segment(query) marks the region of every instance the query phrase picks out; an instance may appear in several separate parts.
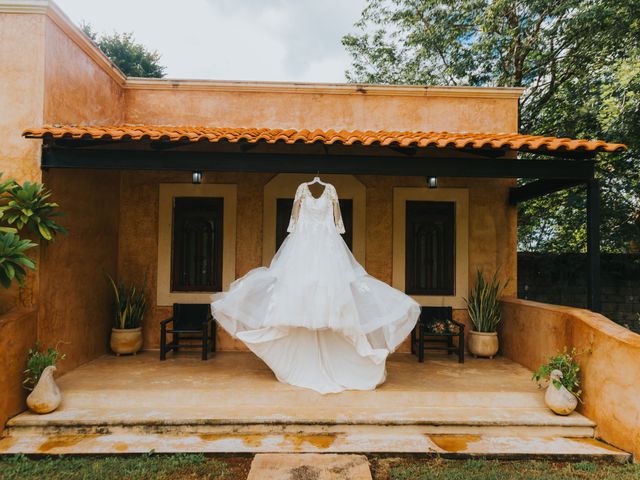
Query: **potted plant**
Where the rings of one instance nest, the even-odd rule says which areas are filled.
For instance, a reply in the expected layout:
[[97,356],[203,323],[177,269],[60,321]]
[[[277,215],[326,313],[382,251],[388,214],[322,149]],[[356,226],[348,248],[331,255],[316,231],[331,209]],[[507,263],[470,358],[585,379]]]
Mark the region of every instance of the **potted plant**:
[[141,349],[143,341],[141,324],[146,308],[146,294],[145,290],[146,278],[143,286],[139,288],[132,284],[127,288],[122,280],[118,285],[111,276],[107,275],[114,293],[114,324],[111,335],[110,344],[111,349],[116,355],[127,354],[135,354]]
[[497,277],[498,272],[494,273],[491,281],[487,282],[481,270],[477,271],[475,288],[466,300],[468,311],[473,327],[469,334],[468,349],[475,357],[486,357],[493,358],[500,348],[497,333],[497,327],[501,319],[499,297],[508,283],[501,284]]
[[540,366],[533,374],[532,379],[535,380],[540,388],[547,386],[547,390],[545,394],[545,404],[555,413],[561,415],[569,415],[576,407],[581,395],[579,376],[580,369],[576,358],[578,354],[574,348],[569,353],[565,347],[563,352],[555,356],[549,358],[547,363]]
[[55,382],[54,377],[57,362],[64,359],[65,355],[60,353],[56,348],[49,347],[46,351],[41,349],[39,343],[36,343],[35,347],[29,349],[27,356],[27,367],[24,373],[24,377],[23,385],[26,389],[31,391],[27,398],[27,405],[33,413],[44,414],[49,413],[57,409],[60,404],[62,399],[60,390]]

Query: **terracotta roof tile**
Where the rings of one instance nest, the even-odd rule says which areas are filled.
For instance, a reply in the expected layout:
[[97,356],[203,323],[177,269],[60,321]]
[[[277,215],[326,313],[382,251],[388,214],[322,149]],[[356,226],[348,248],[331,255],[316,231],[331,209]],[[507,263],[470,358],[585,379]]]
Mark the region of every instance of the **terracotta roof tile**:
[[624,144],[609,143],[599,140],[588,140],[500,133],[461,133],[408,131],[312,130],[279,129],[188,127],[140,125],[86,126],[55,125],[24,130],[23,136],[30,138],[138,140],[156,140],[194,142],[204,141],[213,142],[227,141],[231,143],[242,142],[254,143],[258,142],[291,144],[298,143],[316,143],[354,145],[354,144],[410,147],[461,148],[504,148],[513,150],[586,151],[602,151],[611,152],[627,150]]

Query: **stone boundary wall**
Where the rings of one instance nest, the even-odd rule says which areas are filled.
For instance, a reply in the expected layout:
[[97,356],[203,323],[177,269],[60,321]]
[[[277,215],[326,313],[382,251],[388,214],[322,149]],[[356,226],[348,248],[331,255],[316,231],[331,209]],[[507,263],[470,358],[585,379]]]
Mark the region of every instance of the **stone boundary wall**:
[[502,322],[500,334],[502,354],[532,370],[537,368],[550,356],[574,347],[581,353],[578,358],[581,367],[582,401],[578,407],[579,411],[597,423],[596,435],[612,445],[634,454],[636,461],[640,456],[640,371],[640,336],[597,313],[577,308],[546,304],[513,298],[504,298],[502,302]]
[[[552,304],[586,308],[587,270],[587,254],[565,254],[518,252],[518,298]],[[602,314],[611,320],[640,333],[640,254],[602,254]]]

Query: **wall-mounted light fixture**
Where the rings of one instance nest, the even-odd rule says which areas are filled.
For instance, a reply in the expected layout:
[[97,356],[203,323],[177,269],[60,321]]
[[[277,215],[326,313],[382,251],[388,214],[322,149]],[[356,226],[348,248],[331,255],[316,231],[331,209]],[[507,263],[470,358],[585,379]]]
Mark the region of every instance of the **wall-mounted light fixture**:
[[429,188],[437,188],[438,186],[438,181],[437,177],[427,177],[427,184]]
[[192,174],[192,183],[195,184],[200,184],[202,179],[202,172],[198,171],[193,171]]

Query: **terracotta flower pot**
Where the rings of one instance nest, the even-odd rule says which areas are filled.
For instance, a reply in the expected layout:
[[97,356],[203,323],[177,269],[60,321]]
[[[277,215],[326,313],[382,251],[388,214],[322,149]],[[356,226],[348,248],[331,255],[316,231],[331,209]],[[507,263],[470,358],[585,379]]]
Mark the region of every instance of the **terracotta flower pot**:
[[468,345],[469,352],[476,357],[484,357],[493,358],[499,350],[499,344],[498,337],[496,332],[479,332],[472,330],[469,332]]
[[142,334],[142,327],[131,329],[122,329],[112,328],[110,343],[111,350],[117,355],[126,354],[135,354],[141,349],[143,341]]

